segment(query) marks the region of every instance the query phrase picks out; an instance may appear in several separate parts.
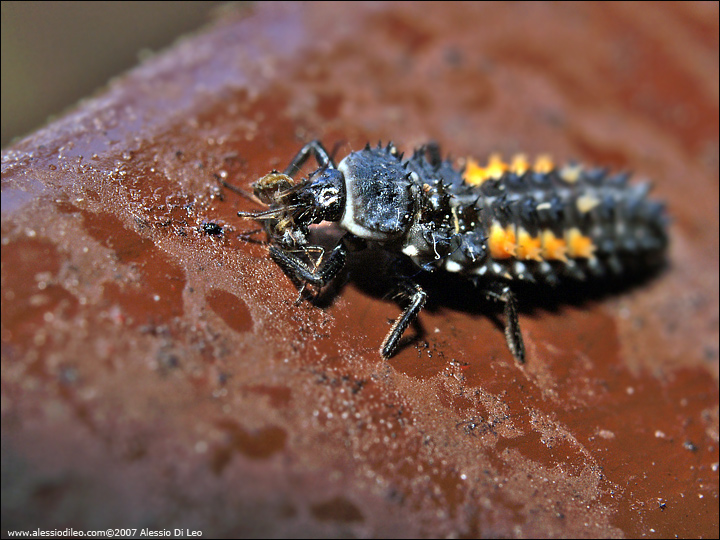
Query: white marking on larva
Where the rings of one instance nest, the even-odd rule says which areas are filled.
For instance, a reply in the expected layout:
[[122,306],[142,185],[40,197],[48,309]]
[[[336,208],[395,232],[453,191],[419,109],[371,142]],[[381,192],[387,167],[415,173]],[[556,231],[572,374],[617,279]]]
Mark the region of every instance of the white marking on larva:
[[559,175],[565,182],[570,183],[574,183],[578,181],[582,172],[582,165],[567,165],[559,170]]
[[409,244],[402,249],[402,252],[406,255],[410,257],[414,257],[418,255],[419,254],[419,250],[418,249],[415,245]]
[[549,202],[545,202],[538,205],[537,204],[536,210],[540,211],[543,210],[547,210],[551,208],[551,203]]
[[626,228],[625,224],[621,221],[617,221],[615,225],[615,233],[617,238],[622,238],[626,233]]
[[451,212],[453,217],[454,229],[456,233],[460,232],[459,218],[458,217],[457,212],[457,208],[454,206],[451,207]]
[[436,243],[436,239],[434,235],[432,235],[433,241],[433,249],[435,253],[435,260],[439,260],[441,258],[438,252],[437,253]]
[[417,173],[413,171],[410,174],[410,176],[414,183],[419,181],[419,177]]
[[475,269],[473,273],[481,276],[486,274],[488,270],[488,269],[487,265],[483,265]]
[[527,269],[526,265],[519,261],[516,261],[514,265],[514,271],[516,275],[520,276],[526,273]]
[[355,218],[354,211],[354,195],[353,191],[347,183],[347,178],[352,177],[348,173],[346,161],[347,157],[338,165],[337,169],[343,174],[346,179],[346,202],[344,212],[339,224],[340,227],[360,238],[375,240],[383,240],[387,239],[387,235],[370,230],[358,223]]
[[445,267],[447,271],[452,272],[459,272],[464,268],[460,264],[455,261],[448,259],[445,262]]
[[505,271],[505,270],[504,266],[496,262],[492,264],[492,270],[495,274],[502,275]]
[[600,204],[600,200],[596,197],[591,195],[583,195],[577,199],[576,204],[577,209],[582,213],[586,213],[590,211]]

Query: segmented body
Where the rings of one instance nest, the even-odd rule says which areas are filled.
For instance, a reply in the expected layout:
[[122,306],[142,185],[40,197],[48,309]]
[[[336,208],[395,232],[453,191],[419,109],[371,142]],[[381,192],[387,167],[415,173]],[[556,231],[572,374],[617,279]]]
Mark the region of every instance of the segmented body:
[[[532,165],[521,155],[506,163],[493,156],[485,168],[468,159],[461,168],[441,159],[437,145],[422,147],[405,160],[393,144],[351,152],[337,166],[318,140],[304,146],[283,174],[274,172],[254,183],[255,195],[270,208],[261,212],[239,212],[241,216],[263,221],[270,240],[270,255],[304,291],[306,286],[323,287],[344,265],[349,249],[373,243],[400,257],[407,257],[425,271],[443,270],[465,275],[482,287],[488,297],[504,302],[508,348],[519,361],[524,360],[524,346],[518,323],[516,301],[510,285],[517,280],[557,284],[561,275],[577,279],[614,274],[639,266],[656,264],[667,245],[665,205],[647,198],[649,184],[628,185],[628,174],[608,175],[604,169],[592,169],[573,164],[557,167],[548,158],[540,158]],[[409,276],[397,276],[398,290],[410,301],[381,346],[382,357],[392,356],[405,329],[417,317],[427,295]],[[323,221],[337,222],[347,233],[328,256],[313,257],[324,249],[309,242],[309,226]],[[291,176],[313,154],[321,167],[299,184]]]
[[[532,166],[520,155],[508,164],[493,156],[486,168],[469,159],[463,168],[454,168],[449,161],[430,161],[423,150],[417,151],[405,162],[392,147],[363,150],[349,155],[338,167],[348,179],[356,171],[385,171],[365,182],[375,189],[349,189],[347,206],[366,212],[405,204],[402,193],[407,190],[409,203],[394,223],[380,211],[381,219],[373,220],[385,230],[403,234],[401,251],[425,270],[442,269],[471,276],[557,283],[560,275],[577,279],[620,273],[629,266],[654,262],[667,244],[664,204],[647,199],[649,184],[628,185],[628,174],[607,175],[605,169],[590,169],[574,164],[557,167],[547,158],[540,158]],[[340,226],[372,239],[374,234],[357,226],[356,216],[347,211]],[[393,202],[379,202],[391,192],[398,192]],[[389,241],[387,233],[377,236],[382,241]]]

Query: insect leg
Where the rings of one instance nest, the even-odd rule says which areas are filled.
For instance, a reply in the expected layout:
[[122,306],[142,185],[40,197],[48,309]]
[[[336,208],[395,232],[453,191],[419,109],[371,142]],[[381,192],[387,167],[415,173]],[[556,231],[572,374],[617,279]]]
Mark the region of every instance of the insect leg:
[[[269,252],[271,257],[294,282],[301,284],[308,284],[322,287],[335,277],[345,264],[347,253],[347,249],[342,242],[333,249],[328,258],[324,261],[316,269],[312,269],[296,254],[292,252],[284,250],[277,246],[271,246]],[[318,246],[305,246],[308,248],[321,248]]]
[[484,291],[487,297],[504,303],[505,327],[505,334],[508,347],[515,358],[519,363],[524,363],[525,357],[525,348],[519,324],[517,302],[515,295],[507,284],[501,284],[490,287]]
[[397,318],[382,344],[380,351],[382,357],[386,359],[393,355],[397,348],[399,340],[409,325],[415,320],[426,301],[427,297],[427,293],[418,285],[414,283],[403,282],[403,293],[410,297],[410,302],[401,315]]
[[305,144],[293,159],[285,170],[283,174],[290,176],[299,170],[307,160],[311,153],[314,154],[316,160],[320,167],[328,167],[333,169],[337,168],[331,157],[320,141],[314,140],[306,144]]

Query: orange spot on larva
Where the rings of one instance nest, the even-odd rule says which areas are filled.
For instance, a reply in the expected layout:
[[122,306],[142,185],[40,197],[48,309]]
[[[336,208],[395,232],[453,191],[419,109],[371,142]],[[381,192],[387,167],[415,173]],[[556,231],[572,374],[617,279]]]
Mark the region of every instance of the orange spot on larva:
[[518,236],[516,252],[517,259],[541,261],[542,245],[541,237],[533,237],[524,229],[520,228],[518,232]]
[[568,249],[568,253],[571,257],[578,258],[591,258],[594,256],[595,246],[591,238],[587,236],[584,236],[578,228],[572,228],[567,231],[565,236],[566,238]]
[[492,154],[489,159],[486,167],[480,166],[478,162],[470,158],[467,161],[463,175],[463,178],[466,183],[472,185],[480,185],[490,179],[497,179],[501,178],[504,172],[508,170],[508,165],[504,163],[498,154]]
[[516,236],[512,227],[503,228],[497,223],[493,223],[488,242],[491,257],[495,259],[505,259],[515,256],[516,248]]
[[518,154],[513,157],[510,167],[510,170],[514,173],[520,176],[526,172],[530,167],[527,157],[523,154]]
[[556,237],[553,232],[549,230],[545,230],[542,234],[542,257],[548,260],[558,260],[567,262],[566,252],[567,250],[565,239]]
[[466,184],[473,185],[479,185],[483,183],[486,179],[484,175],[484,170],[475,159],[469,158],[466,163],[466,165],[463,174],[463,179]]
[[555,168],[553,161],[550,156],[546,155],[539,155],[536,160],[533,169],[535,172],[547,174]]

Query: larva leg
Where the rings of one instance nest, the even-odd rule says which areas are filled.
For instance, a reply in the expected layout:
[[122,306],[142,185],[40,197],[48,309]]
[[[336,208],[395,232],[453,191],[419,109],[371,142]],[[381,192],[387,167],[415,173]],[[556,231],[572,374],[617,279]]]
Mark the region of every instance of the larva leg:
[[403,334],[410,324],[415,320],[426,301],[427,297],[427,293],[418,285],[414,283],[403,282],[401,294],[410,298],[410,302],[401,315],[397,318],[382,344],[380,351],[382,357],[386,359],[390,357],[396,352],[398,343]]
[[524,363],[525,359],[525,348],[519,324],[518,316],[517,301],[515,296],[508,284],[498,284],[488,288],[484,291],[487,297],[504,303],[505,327],[505,334],[508,347],[515,358],[519,363]]
[[337,168],[329,154],[320,141],[314,140],[304,145],[293,159],[283,173],[286,175],[291,176],[301,168],[311,154],[314,154],[316,160],[319,166],[333,169]]

